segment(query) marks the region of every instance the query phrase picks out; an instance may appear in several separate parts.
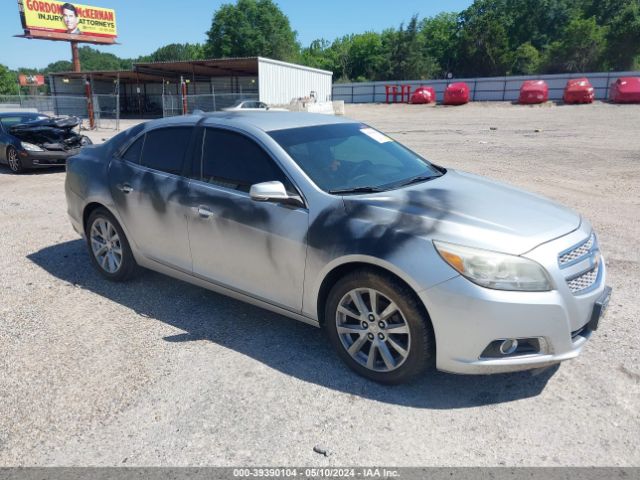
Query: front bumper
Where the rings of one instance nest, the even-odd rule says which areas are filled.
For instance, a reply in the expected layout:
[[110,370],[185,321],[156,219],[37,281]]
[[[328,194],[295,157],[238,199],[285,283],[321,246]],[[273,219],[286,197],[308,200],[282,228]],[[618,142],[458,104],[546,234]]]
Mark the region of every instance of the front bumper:
[[[436,365],[439,370],[464,374],[487,374],[507,372],[543,367],[578,356],[597,324],[593,321],[594,311],[604,310],[610,289],[605,286],[606,275],[604,261],[600,263],[600,274],[594,286],[576,295],[570,291],[560,269],[552,270],[559,252],[585,238],[587,227],[562,238],[539,247],[525,256],[540,261],[555,252],[545,266],[553,278],[555,289],[547,292],[521,292],[493,290],[478,286],[460,275],[419,293],[431,317],[436,339]],[[488,357],[486,353],[489,345],[503,339],[535,339],[539,347],[538,351],[509,355]],[[596,305],[597,301],[605,304],[600,310]]]
[[563,99],[564,103],[570,104],[591,103],[595,100],[595,96],[594,92],[589,92],[583,91],[585,92],[579,91],[581,92],[569,92],[564,95]]
[[23,150],[19,152],[19,156],[24,167],[27,168],[44,168],[65,165],[68,158],[79,153],[81,149],[72,149],[74,150],[60,151],[50,151],[36,152]]
[[542,91],[527,91],[521,93],[519,97],[519,103],[524,104],[537,104],[546,102],[548,99],[548,94]]

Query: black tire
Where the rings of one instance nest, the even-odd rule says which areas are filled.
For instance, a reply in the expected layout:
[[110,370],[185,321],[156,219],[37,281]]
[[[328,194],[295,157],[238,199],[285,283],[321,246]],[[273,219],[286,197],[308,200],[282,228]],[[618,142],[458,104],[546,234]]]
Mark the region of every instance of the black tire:
[[[435,348],[434,336],[428,315],[417,297],[408,287],[389,276],[382,275],[374,271],[362,270],[347,274],[333,286],[327,298],[323,325],[331,342],[342,360],[353,370],[364,377],[383,384],[399,384],[408,382],[422,374],[433,364]],[[345,316],[338,311],[341,302],[348,302],[353,298],[350,293],[363,288],[361,297],[369,311],[366,321],[356,320],[354,316]],[[388,317],[386,327],[382,327],[378,320],[383,318],[386,301],[394,302],[398,312]],[[383,359],[381,343],[386,343],[386,354],[391,353],[395,362],[391,368]],[[347,334],[338,332],[338,327],[357,328],[354,324],[340,323],[344,321],[357,323],[361,331]],[[372,351],[375,362],[373,369],[363,363],[365,355],[369,359]],[[355,358],[347,350],[347,344],[350,340],[352,348],[358,344],[363,346],[356,350]],[[371,292],[366,294],[366,290],[374,290],[378,308],[372,308]],[[396,349],[393,344],[405,347],[406,357]],[[408,330],[408,334],[396,334],[391,331],[399,329]],[[361,340],[362,332],[367,336],[367,340]],[[360,311],[351,307],[349,311]],[[378,346],[373,347],[374,340]],[[368,323],[368,328],[362,325]]]
[[85,135],[81,136],[81,140],[80,141],[82,146],[91,145],[93,144],[92,140],[87,136],[83,136]]
[[[139,268],[134,258],[128,241],[121,227],[116,219],[110,212],[103,208],[97,208],[91,212],[85,226],[85,235],[90,258],[93,265],[103,277],[111,281],[120,282],[128,280],[134,277]],[[114,245],[114,253],[117,245],[121,253],[120,255],[120,264],[116,270],[110,271],[110,267],[114,265],[107,260],[106,262],[100,262],[96,256],[92,247],[92,231],[95,226],[100,229],[104,229],[105,222],[108,222],[113,228],[117,234],[118,241]],[[116,259],[119,254],[114,254]],[[104,243],[109,243],[106,239]]]
[[7,164],[9,168],[13,173],[18,174],[24,172],[24,168],[20,159],[16,148],[10,145],[6,148],[6,156]]

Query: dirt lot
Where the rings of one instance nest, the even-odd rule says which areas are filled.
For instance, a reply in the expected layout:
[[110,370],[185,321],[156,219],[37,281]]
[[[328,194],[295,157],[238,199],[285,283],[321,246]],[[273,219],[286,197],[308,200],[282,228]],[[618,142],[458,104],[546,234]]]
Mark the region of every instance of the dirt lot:
[[[598,232],[614,292],[608,316],[579,358],[537,375],[526,373],[481,377],[436,374],[411,385],[391,388],[373,384],[346,370],[317,329],[150,272],[128,284],[107,284],[90,266],[85,247],[67,222],[62,170],[14,176],[0,166],[0,466],[31,465],[487,465],[491,466],[640,465],[640,353],[639,344],[640,292],[640,107],[614,105],[521,107],[503,104],[477,104],[456,108],[413,106],[347,106],[347,114],[381,129],[437,163],[507,181],[569,205],[589,218]],[[327,457],[312,451],[317,444],[327,450]]]

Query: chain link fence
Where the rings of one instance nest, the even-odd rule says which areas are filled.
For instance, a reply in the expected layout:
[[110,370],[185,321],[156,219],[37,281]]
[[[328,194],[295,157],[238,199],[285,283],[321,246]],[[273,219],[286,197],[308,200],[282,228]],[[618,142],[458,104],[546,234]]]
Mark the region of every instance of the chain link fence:
[[[116,94],[96,94],[92,96],[93,102],[93,115],[96,128],[119,130],[120,126],[120,120],[123,115],[127,118],[152,118],[178,116],[183,114],[183,97],[178,94],[161,94],[139,95],[132,97],[121,96]],[[35,96],[15,95],[0,96],[0,111],[28,111],[41,113],[52,116],[60,116],[69,115],[79,117],[82,121],[82,128],[90,129],[88,102],[86,96],[76,95]],[[195,110],[201,110],[207,112],[219,111],[232,106],[240,100],[259,100],[258,93],[227,93],[217,94],[187,95],[186,100],[186,107],[187,113],[191,113]]]
[[[53,96],[38,95],[34,96],[18,95],[0,95],[0,111],[8,112],[13,111],[24,111],[35,112],[53,116],[78,116],[82,121],[82,127],[86,129],[90,128],[88,104],[86,96],[63,96],[59,95]],[[102,129],[119,129],[119,100],[117,95],[93,95],[93,103],[95,126]]]
[[[258,93],[254,94],[213,94],[189,95],[186,97],[187,105],[187,113],[191,113],[195,110],[201,110],[205,112],[211,112],[218,111],[232,106],[237,102],[241,100],[258,100]],[[164,94],[163,97],[163,117],[168,117],[182,115],[183,111],[183,100],[181,95]]]
[[93,96],[94,117],[97,128],[104,129],[119,130],[120,112],[120,99],[118,95],[100,94]]

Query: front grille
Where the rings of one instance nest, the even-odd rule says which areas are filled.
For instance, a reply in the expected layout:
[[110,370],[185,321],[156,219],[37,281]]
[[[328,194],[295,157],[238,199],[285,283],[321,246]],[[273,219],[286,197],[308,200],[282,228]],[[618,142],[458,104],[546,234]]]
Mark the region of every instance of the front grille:
[[567,279],[567,284],[572,293],[576,294],[591,287],[598,280],[599,265],[597,265],[589,271],[583,273],[578,276],[571,279]]
[[579,259],[589,254],[593,247],[595,243],[595,235],[592,233],[588,239],[583,242],[583,243],[564,253],[559,256],[559,262],[560,268],[563,268],[574,262]]

